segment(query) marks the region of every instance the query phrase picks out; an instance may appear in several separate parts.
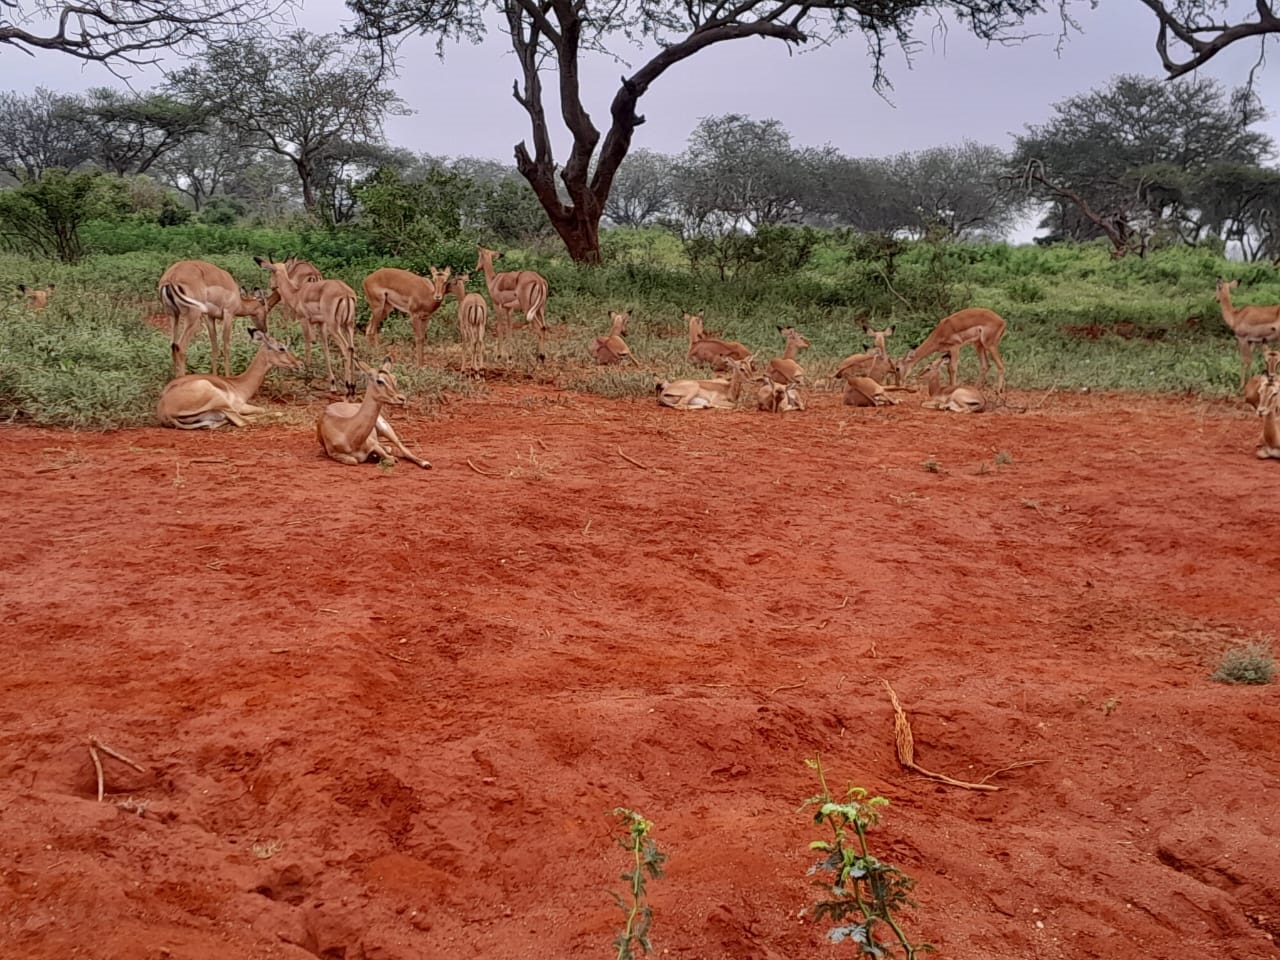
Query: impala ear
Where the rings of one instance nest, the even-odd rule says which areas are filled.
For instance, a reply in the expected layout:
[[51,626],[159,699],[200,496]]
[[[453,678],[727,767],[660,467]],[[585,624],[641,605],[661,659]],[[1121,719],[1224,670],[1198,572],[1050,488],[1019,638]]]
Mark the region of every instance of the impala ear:
[[887,338],[887,336],[891,336],[894,332],[896,326],[891,326],[885,330],[884,334]]
[[17,289],[24,294],[28,289],[25,284],[20,283],[17,285]]
[[255,341],[259,341],[265,338],[265,332],[254,326],[247,327],[248,336]]

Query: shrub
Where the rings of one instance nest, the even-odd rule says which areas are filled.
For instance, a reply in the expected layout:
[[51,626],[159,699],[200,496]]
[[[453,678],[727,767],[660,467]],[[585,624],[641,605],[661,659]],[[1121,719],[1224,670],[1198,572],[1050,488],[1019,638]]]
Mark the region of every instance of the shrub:
[[1253,640],[1229,649],[1223,654],[1215,672],[1211,675],[1211,679],[1223,683],[1264,685],[1270,683],[1274,676],[1276,668],[1270,640],[1259,636]]

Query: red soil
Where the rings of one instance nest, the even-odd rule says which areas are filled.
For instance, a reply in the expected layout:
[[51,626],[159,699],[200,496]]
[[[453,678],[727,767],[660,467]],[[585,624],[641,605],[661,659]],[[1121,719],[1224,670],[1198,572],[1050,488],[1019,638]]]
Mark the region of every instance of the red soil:
[[[6,671],[0,686],[0,938],[10,958],[296,958],[609,957],[625,853],[608,839],[611,807],[632,806],[652,819],[670,869],[651,885],[656,950],[688,958],[852,957],[810,920],[809,840],[820,836],[799,804],[817,788],[803,761],[820,750],[833,783],[856,782],[892,799],[872,846],[919,881],[906,928],[953,958],[1275,957],[1280,924],[1280,685],[1238,688],[1207,679],[1223,647],[1277,628],[1280,558],[1273,511],[1280,465],[1252,457],[1260,426],[1241,406],[1189,400],[1014,394],[1028,409],[963,418],[917,407],[855,411],[819,396],[806,414],[686,413],[521,385],[392,419],[436,469],[344,467],[323,459],[310,428],[269,423],[200,434],[146,428],[103,434],[0,427],[0,486],[8,503],[0,610]],[[980,793],[924,781],[897,764],[884,678],[911,716],[919,764],[969,781],[1025,760],[993,778],[1000,792]],[[145,774],[105,759],[106,802],[97,803],[91,735],[145,766]]]

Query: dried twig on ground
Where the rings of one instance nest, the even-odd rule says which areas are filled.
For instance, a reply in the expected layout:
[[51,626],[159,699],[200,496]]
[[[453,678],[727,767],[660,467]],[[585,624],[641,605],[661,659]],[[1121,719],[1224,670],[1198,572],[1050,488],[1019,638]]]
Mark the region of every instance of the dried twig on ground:
[[620,457],[640,469],[649,470],[648,466],[636,460],[624,453],[620,447],[617,450]]
[[480,468],[469,459],[468,458],[465,462],[474,472],[482,476],[493,478],[500,476],[498,474],[487,471]]
[[97,796],[98,802],[102,802],[104,798],[104,772],[100,752],[112,757],[130,766],[139,772],[146,773],[146,769],[135,761],[101,742],[95,737],[89,737],[89,752],[95,768],[97,787]]
[[929,779],[967,789],[990,792],[998,791],[1003,788],[981,782],[975,783],[957,780],[948,776],[928,771],[914,762],[914,745],[912,733],[908,719],[899,702],[895,692],[887,680],[881,680],[888,692],[895,714],[894,729],[898,758],[901,765]]

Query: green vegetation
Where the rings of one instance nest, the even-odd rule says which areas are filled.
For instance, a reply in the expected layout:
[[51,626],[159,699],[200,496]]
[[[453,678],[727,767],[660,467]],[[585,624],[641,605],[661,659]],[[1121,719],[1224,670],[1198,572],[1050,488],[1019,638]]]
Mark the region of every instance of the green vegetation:
[[611,812],[626,833],[617,840],[631,858],[631,867],[620,875],[628,885],[627,897],[613,892],[614,900],[625,915],[624,925],[614,942],[617,960],[634,960],[636,946],[646,955],[652,951],[649,935],[652,924],[653,912],[646,900],[646,880],[663,876],[662,866],[668,857],[659,850],[651,835],[653,824],[634,811],[624,808],[616,808]]
[[930,944],[911,944],[896,915],[903,907],[917,906],[909,897],[915,881],[899,869],[870,854],[867,832],[879,824],[881,810],[890,803],[884,797],[870,797],[865,789],[850,785],[843,802],[836,802],[831,795],[818,756],[805,762],[817,773],[821,793],[806,800],[800,809],[815,804],[814,824],[831,829],[831,839],[810,842],[809,849],[824,853],[824,858],[808,870],[810,874],[831,873],[832,878],[813,881],[826,895],[814,907],[814,920],[828,919],[836,925],[827,932],[833,943],[848,941],[856,945],[860,955],[881,958],[895,955],[895,947],[881,938],[881,927],[887,927],[893,942],[907,960],[934,949]]
[[[655,378],[701,374],[686,361],[687,335],[681,312],[705,309],[708,329],[747,344],[763,358],[782,354],[778,325],[796,325],[813,344],[800,358],[815,384],[830,374],[841,357],[866,347],[861,320],[897,327],[887,346],[896,357],[920,339],[947,313],[969,305],[989,306],[1010,321],[1002,346],[1011,389],[1108,389],[1228,396],[1236,393],[1239,354],[1212,295],[1216,276],[1240,278],[1237,303],[1280,303],[1280,273],[1267,264],[1234,264],[1210,249],[1174,246],[1140,258],[1111,259],[1105,242],[1018,247],[930,239],[885,246],[852,231],[772,227],[725,277],[716,266],[693,267],[679,237],[658,228],[619,229],[604,234],[605,263],[597,268],[573,264],[568,257],[508,248],[505,267],[538,269],[550,280],[548,362],[537,365],[528,331],[515,331],[516,373],[611,397],[648,397]],[[86,256],[76,265],[0,255],[0,290],[6,290],[0,336],[0,416],[54,424],[101,428],[149,422],[150,407],[168,375],[169,353],[164,325],[144,321],[160,313],[154,284],[176,258],[210,258],[251,288],[267,280],[253,254],[299,255],[360,291],[364,275],[382,265],[422,271],[428,263],[472,271],[475,247],[458,238],[400,257],[379,255],[359,229],[285,229],[93,221],[81,227]],[[428,366],[420,372],[404,364],[412,337],[408,319],[397,313],[384,325],[384,340],[401,360],[398,372],[416,403],[475,388],[457,374],[456,306],[451,298],[430,323]],[[609,309],[634,309],[628,340],[638,366],[598,368],[588,354],[592,338],[606,332]],[[58,290],[43,314],[28,313],[16,288],[55,282]],[[200,332],[191,346],[191,370],[207,369],[208,338]],[[307,395],[295,378],[270,378],[265,391],[291,390]],[[252,352],[247,338],[236,335],[234,362],[242,368]],[[961,356],[961,378],[976,375],[975,355],[966,349]],[[793,233],[804,232],[807,251],[796,263]],[[302,347],[296,328],[283,330],[296,351]],[[368,314],[361,296],[361,323]]]
[[1259,636],[1248,642],[1228,649],[1223,655],[1211,679],[1224,683],[1264,685],[1270,683],[1274,676],[1276,668],[1270,639]]

